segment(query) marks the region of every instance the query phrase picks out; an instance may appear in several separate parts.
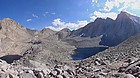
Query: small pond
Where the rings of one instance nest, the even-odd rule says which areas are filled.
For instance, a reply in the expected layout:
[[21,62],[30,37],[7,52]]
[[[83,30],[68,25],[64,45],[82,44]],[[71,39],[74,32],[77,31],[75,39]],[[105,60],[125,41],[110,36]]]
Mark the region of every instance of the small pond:
[[94,47],[90,48],[77,48],[75,51],[76,53],[72,55],[73,60],[82,60],[92,56],[98,53],[107,49],[109,48],[107,47]]
[[18,60],[23,56],[17,55],[5,55],[7,56],[0,57],[0,59],[1,59],[7,62],[8,63],[13,63],[14,60]]

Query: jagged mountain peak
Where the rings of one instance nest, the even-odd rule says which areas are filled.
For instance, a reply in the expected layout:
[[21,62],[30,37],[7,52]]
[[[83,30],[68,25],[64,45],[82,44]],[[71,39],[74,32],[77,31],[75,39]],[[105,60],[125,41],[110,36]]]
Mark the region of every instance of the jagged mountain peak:
[[43,28],[41,31],[42,33],[47,32],[55,32],[55,31],[49,28]]
[[10,18],[3,18],[5,19],[1,20],[1,27],[2,25],[5,29],[5,27],[13,29],[17,29],[18,28],[22,29],[26,29],[26,28],[14,20]]
[[14,19],[9,18],[5,18],[2,20],[12,20]]
[[103,18],[97,18],[97,20],[96,18],[94,22],[98,22],[106,20]]
[[118,14],[117,19],[128,19],[130,16],[131,15],[126,12],[122,11],[120,12],[122,13]]
[[39,35],[42,35],[42,38],[46,38],[50,36],[55,34],[57,32],[49,28],[45,28],[40,31],[42,33]]
[[45,30],[53,30],[49,28],[44,27],[46,28],[42,28]]
[[59,31],[70,32],[71,30],[67,28],[63,28],[63,29]]
[[107,17],[106,20],[114,20],[111,18]]
[[129,14],[127,12],[123,11],[121,11],[120,14]]
[[22,41],[32,37],[30,35],[27,31],[27,29],[28,28],[24,27],[14,20],[10,18],[3,18],[5,19],[1,20],[0,27],[1,25],[0,36],[1,34],[0,38],[1,38],[5,37],[3,36],[8,37],[14,41]]
[[140,17],[135,16],[134,14],[130,14],[126,12],[123,11],[119,14],[118,15],[116,19],[116,21],[120,22],[125,21],[127,21],[128,23],[128,21],[132,23],[139,24],[140,24]]
[[133,16],[129,13],[124,11],[123,11],[121,11],[120,14],[121,15]]
[[5,18],[1,21],[3,22],[10,23],[20,24],[18,23],[14,20],[10,18]]

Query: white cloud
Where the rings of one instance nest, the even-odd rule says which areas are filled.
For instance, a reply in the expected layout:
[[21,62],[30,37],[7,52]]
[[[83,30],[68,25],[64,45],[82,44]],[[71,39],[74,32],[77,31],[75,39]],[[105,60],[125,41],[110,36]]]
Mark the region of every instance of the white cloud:
[[35,18],[38,18],[38,16],[34,14],[31,15]]
[[115,0],[116,1],[109,1],[107,0],[105,3],[104,11],[105,10],[106,11],[110,11],[115,7],[119,7],[119,3]]
[[58,27],[57,28],[52,26],[48,26],[45,28],[49,28],[55,31],[59,31],[60,30],[64,28]]
[[97,11],[95,11],[93,16],[89,17],[94,20],[97,18],[105,18],[106,20],[107,17],[111,18],[115,20],[117,16],[117,13],[111,12],[105,13]]
[[53,26],[48,26],[46,27],[57,31],[58,31],[64,28],[68,28],[72,30],[74,30],[82,27],[88,24],[88,22],[86,21],[78,21],[75,23],[69,23],[71,22],[67,23],[60,20],[62,19],[58,18],[56,19],[54,19],[54,21],[52,23]]
[[98,8],[95,10],[97,11],[93,11],[95,12],[91,15],[90,19],[91,17],[93,22],[97,17],[101,18],[105,18],[108,17],[114,19],[115,19],[118,13],[122,11],[128,12],[129,13],[133,15],[137,15],[132,13],[136,13],[137,10],[137,12],[140,11],[140,0],[104,0],[106,1],[99,3],[98,1],[100,0],[92,0],[93,6],[94,7]]
[[92,0],[93,3],[97,3],[99,1],[97,0]]
[[50,13],[48,12],[46,12],[42,15],[45,16]]
[[65,22],[62,22],[60,18],[56,18],[58,19],[54,19],[53,23],[52,21],[53,26],[64,26],[65,24]]
[[89,23],[88,21],[77,21],[77,23],[66,23],[65,26],[70,29],[73,30],[83,27]]
[[[118,13],[122,11],[128,12],[129,13],[133,15],[137,15],[136,14],[132,14],[136,12],[134,11],[140,11],[140,0],[106,0],[105,2],[99,3],[98,4],[98,0],[92,0],[94,6],[95,8],[95,4],[98,10],[94,11],[94,12],[91,16],[90,14],[91,21],[93,21],[97,18],[105,18],[110,17],[108,18],[116,19]],[[132,11],[133,13],[131,13]]]
[[106,11],[110,11],[114,8],[117,8],[122,11],[122,10],[131,9],[133,10],[138,9],[140,10],[140,0],[109,0],[111,1],[107,0],[105,3],[104,10]]
[[29,22],[33,20],[32,19],[28,19],[25,21]]
[[83,27],[89,23],[90,22],[83,20],[85,21],[78,21],[78,25],[79,27]]
[[140,1],[136,2],[135,2],[133,6],[131,8],[136,10],[140,10]]

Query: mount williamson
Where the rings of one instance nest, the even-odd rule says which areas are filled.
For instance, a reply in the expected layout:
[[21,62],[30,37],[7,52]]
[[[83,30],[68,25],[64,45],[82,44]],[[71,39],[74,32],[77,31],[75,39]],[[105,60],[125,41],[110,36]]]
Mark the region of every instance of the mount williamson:
[[113,46],[117,45],[131,36],[132,36],[140,32],[140,18],[129,14],[125,12],[121,12],[117,17],[116,20],[113,20],[109,18],[106,19],[98,18],[93,22],[90,23],[84,27],[77,30],[72,31],[71,36],[75,36],[88,37],[94,38],[95,37],[103,35],[102,36],[100,44],[102,45]]
[[[11,18],[6,18],[0,21],[0,60],[0,74],[0,78],[136,78],[134,77],[140,78],[140,59],[139,61],[140,55],[140,17],[135,16],[122,11],[115,20],[108,18],[104,19],[102,18],[98,18],[94,21],[81,28],[72,31],[67,28],[65,28],[59,31],[54,31],[48,28],[45,28],[40,31],[36,30],[31,30],[22,26],[14,20],[10,19]],[[84,55],[88,54],[89,48],[93,48],[92,51],[93,53],[94,48],[103,48],[107,48],[101,52],[97,52],[92,56],[82,60],[77,60],[77,61],[73,59],[72,55],[77,54],[81,54],[74,51],[81,48],[83,49],[88,48],[88,50],[84,50]]]

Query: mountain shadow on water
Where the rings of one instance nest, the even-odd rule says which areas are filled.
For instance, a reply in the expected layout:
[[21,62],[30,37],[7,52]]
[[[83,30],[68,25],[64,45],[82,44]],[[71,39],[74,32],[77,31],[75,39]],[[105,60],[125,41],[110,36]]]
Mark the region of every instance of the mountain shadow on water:
[[94,47],[90,48],[79,48],[75,49],[75,54],[72,55],[73,60],[82,60],[92,56],[98,53],[107,49],[109,48],[107,47]]
[[5,55],[7,56],[0,57],[0,59],[4,60],[5,61],[10,64],[11,62],[12,64],[14,60],[18,60],[23,56],[17,55]]

